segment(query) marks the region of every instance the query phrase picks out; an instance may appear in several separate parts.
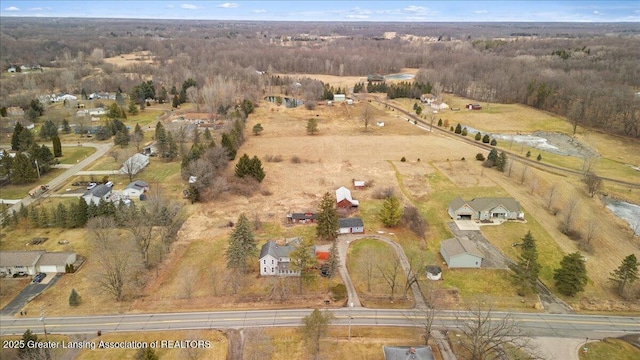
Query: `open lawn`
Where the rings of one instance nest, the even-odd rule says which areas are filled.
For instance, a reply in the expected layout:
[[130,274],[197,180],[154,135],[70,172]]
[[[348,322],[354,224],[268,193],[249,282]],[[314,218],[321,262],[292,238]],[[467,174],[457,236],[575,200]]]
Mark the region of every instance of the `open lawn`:
[[92,147],[66,146],[62,148],[62,152],[63,156],[58,159],[61,164],[75,164],[81,160],[83,160],[87,157],[94,153],[96,149]]
[[627,342],[619,339],[611,338],[606,338],[601,341],[588,343],[586,347],[588,351],[584,352],[582,348],[579,351],[579,360],[606,360],[610,359],[623,360],[634,360],[640,358],[640,350]]
[[28,196],[29,191],[38,186],[47,183],[62,173],[65,169],[51,169],[39,179],[33,182],[28,184],[14,185],[3,185],[0,191],[0,198],[11,199],[21,199]]

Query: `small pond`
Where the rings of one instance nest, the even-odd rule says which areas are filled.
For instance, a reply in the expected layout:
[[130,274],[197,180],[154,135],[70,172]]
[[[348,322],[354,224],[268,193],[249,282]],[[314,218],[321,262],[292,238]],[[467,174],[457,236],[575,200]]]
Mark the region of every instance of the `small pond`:
[[288,108],[294,108],[299,106],[303,104],[304,102],[303,100],[294,98],[275,96],[268,96],[264,98],[264,100],[269,102],[283,104]]
[[640,236],[640,206],[635,204],[617,200],[605,198],[606,207],[611,211],[618,217],[628,223],[638,236]]
[[400,74],[395,74],[385,75],[384,78],[386,80],[407,80],[412,79],[416,76],[414,74],[402,73],[398,73]]

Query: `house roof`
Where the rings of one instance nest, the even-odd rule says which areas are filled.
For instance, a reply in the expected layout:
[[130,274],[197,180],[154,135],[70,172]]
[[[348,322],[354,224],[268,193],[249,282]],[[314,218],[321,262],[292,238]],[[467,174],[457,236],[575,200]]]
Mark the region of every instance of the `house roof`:
[[339,219],[339,228],[358,227],[362,227],[364,226],[363,222],[361,218],[343,218]]
[[66,265],[68,260],[70,256],[74,255],[74,253],[68,252],[52,252],[48,253],[44,253],[40,258],[37,263],[38,266],[45,266],[49,265],[62,266]]
[[0,251],[0,266],[6,267],[19,266],[35,266],[39,258],[46,252],[42,250],[38,250],[36,251]]
[[144,181],[140,180],[135,180],[137,181],[132,182],[125,187],[125,189],[135,189],[141,191],[145,188],[148,187],[148,183]]
[[485,198],[475,198],[467,202],[472,208],[478,211],[489,210],[496,207],[500,205],[504,206],[506,209],[515,212],[520,211],[520,206],[518,202],[513,198],[509,197],[500,197],[498,198],[489,197]]
[[313,220],[317,219],[317,214],[315,213],[292,213],[291,216],[292,219],[297,220],[302,220],[313,219]]
[[465,236],[461,236],[445,240],[441,243],[441,248],[443,248],[450,258],[458,255],[467,254],[473,255],[478,257],[483,258],[483,256],[476,246],[469,238]]
[[429,346],[384,346],[383,351],[385,356],[385,360],[435,360],[431,349]]
[[103,184],[102,184],[95,186],[93,189],[89,190],[83,194],[83,197],[90,196],[94,196],[99,198],[103,198],[104,196],[108,194],[112,191],[111,187],[109,187]]
[[427,273],[428,273],[436,275],[441,273],[442,271],[440,267],[436,265],[427,265],[425,269]]
[[136,153],[126,160],[123,164],[122,168],[120,169],[120,173],[125,174],[130,171],[136,173],[140,171],[149,164],[149,157],[140,153]]
[[343,186],[343,187],[338,188],[336,191],[336,202],[339,202],[345,199],[350,200],[348,201],[353,201],[350,190]]
[[354,186],[359,187],[364,187],[365,185],[365,181],[358,180],[354,180]]
[[278,259],[284,257],[288,257],[291,252],[295,250],[295,246],[290,243],[283,245],[278,245],[274,240],[270,240],[262,246],[260,254],[260,258],[267,256],[265,255],[270,255]]
[[460,208],[466,204],[476,211],[480,212],[481,211],[489,210],[501,205],[508,210],[513,212],[517,212],[521,211],[520,205],[514,198],[508,197],[497,197],[475,198],[465,202],[462,198],[458,197],[452,201],[449,206],[451,209],[456,210]]

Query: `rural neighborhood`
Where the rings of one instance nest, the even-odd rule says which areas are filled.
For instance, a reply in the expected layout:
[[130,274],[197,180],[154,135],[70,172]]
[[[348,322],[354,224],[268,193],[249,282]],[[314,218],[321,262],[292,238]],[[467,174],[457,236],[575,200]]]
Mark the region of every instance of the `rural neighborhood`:
[[[242,21],[9,17],[3,10],[0,26],[2,81],[0,96],[0,337],[8,346],[0,351],[2,359],[344,359],[635,359],[640,357],[640,107],[637,22],[615,22],[605,29],[589,23],[487,23],[373,22]],[[85,345],[81,347],[45,348],[47,343]],[[218,5],[221,10],[250,5],[243,2]],[[119,346],[89,348],[101,342]],[[152,345],[170,339],[177,344]]]

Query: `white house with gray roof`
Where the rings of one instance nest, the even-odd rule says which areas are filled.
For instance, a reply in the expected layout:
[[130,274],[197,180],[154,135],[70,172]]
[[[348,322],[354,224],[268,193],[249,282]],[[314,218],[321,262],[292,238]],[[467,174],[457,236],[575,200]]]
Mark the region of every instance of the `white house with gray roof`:
[[149,188],[149,184],[146,182],[141,180],[137,180],[132,182],[128,185],[125,188],[122,192],[123,195],[129,198],[140,198],[140,195],[144,194]]
[[66,265],[75,263],[77,259],[75,253],[71,252],[47,252],[43,250],[35,250],[33,251],[0,251],[0,273],[10,276],[19,272],[23,272],[29,275],[34,275],[40,272],[49,273],[64,273],[66,270]]
[[[261,276],[300,276],[300,271],[297,271],[289,269],[289,265],[291,260],[289,256],[291,252],[293,252],[300,241],[300,238],[290,238],[285,240],[285,245],[278,244],[275,240],[270,240],[262,246],[259,259]],[[315,246],[312,247],[313,255],[315,257]]]
[[342,218],[338,220],[339,222],[339,231],[338,229],[339,234],[360,233],[364,233],[365,231],[363,222],[361,218]]
[[491,220],[495,219],[506,220],[524,220],[524,215],[519,204],[514,198],[506,197],[498,197],[476,198],[466,201],[459,197],[451,202],[448,208],[448,212],[451,218],[455,220]]
[[89,190],[82,195],[82,198],[86,201],[87,205],[93,204],[98,205],[100,201],[109,201],[112,192],[112,188],[103,184],[101,184],[94,187],[93,189]]

